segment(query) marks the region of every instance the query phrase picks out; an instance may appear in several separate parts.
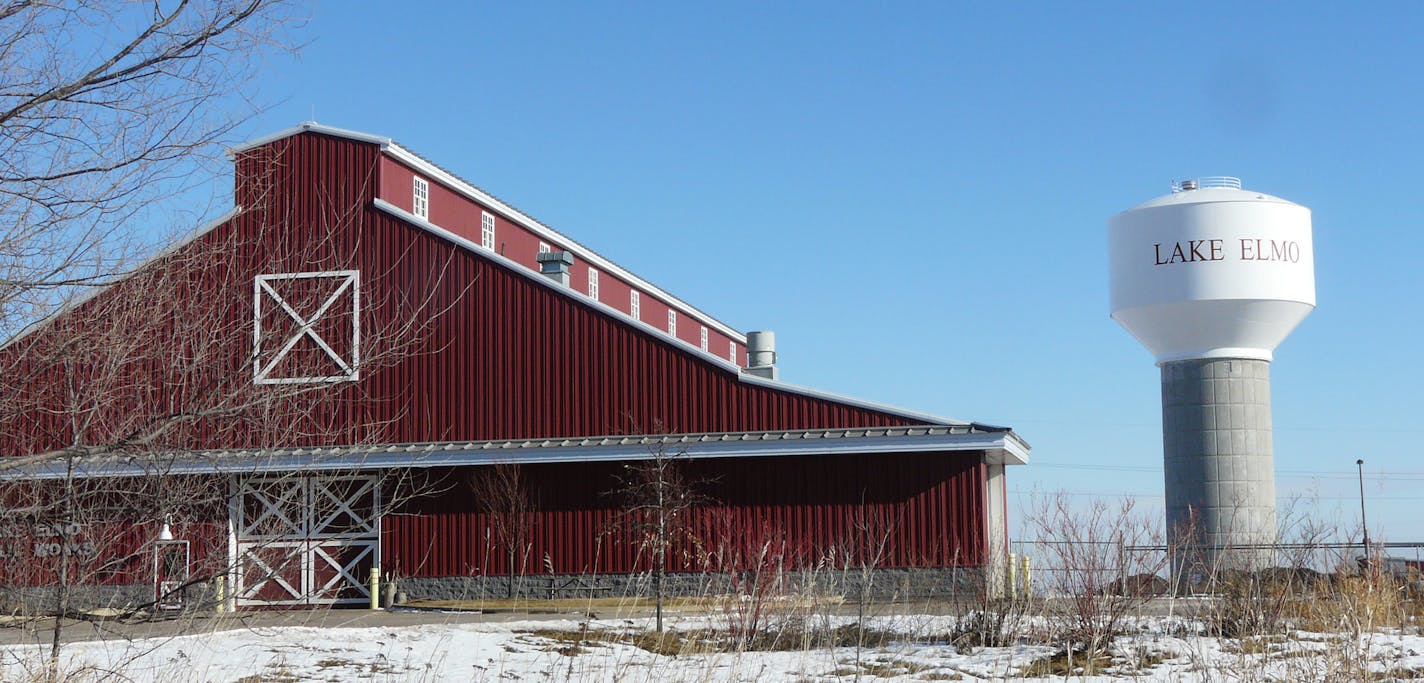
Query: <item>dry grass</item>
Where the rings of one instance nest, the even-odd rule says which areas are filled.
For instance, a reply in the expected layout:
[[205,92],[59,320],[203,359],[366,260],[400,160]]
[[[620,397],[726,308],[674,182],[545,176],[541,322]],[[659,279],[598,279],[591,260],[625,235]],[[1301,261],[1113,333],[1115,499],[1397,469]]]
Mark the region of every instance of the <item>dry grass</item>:
[[1395,667],[1385,671],[1379,672],[1377,680],[1399,681],[1400,680],[1416,680],[1424,678],[1424,669],[1419,668],[1399,667]]
[[1265,655],[1280,649],[1287,639],[1282,635],[1262,635],[1237,638],[1226,642],[1222,647],[1223,652],[1235,654],[1256,655]]
[[1303,611],[1298,616],[1298,627],[1308,630],[1323,632],[1350,632],[1354,633],[1376,631],[1382,627],[1402,625],[1405,619],[1405,603],[1403,590],[1392,578],[1368,572],[1360,575],[1340,575],[1329,590],[1318,590],[1312,599],[1298,602]]
[[[429,609],[540,614],[556,614],[579,613],[594,618],[626,618],[644,615],[655,606],[654,599],[638,597],[598,598],[427,600],[411,601],[403,606],[424,609]],[[724,614],[736,608],[741,600],[738,596],[726,595],[665,598],[664,605],[666,611],[688,614]],[[766,600],[766,608],[782,614],[805,614],[842,604],[842,600],[819,597],[789,596],[778,596]]]
[[1018,674],[1023,677],[1063,677],[1112,674],[1131,677],[1151,671],[1169,658],[1143,647],[1137,647],[1125,653],[1112,653],[1106,650],[1101,650],[1091,656],[1085,656],[1084,652],[1075,651],[1071,655],[1064,649],[1048,657],[1038,659]]
[[1064,650],[1047,657],[1036,660],[1023,670],[1020,675],[1027,678],[1058,677],[1099,674],[1114,666],[1117,662],[1112,657],[1100,651],[1092,657],[1086,657],[1080,652],[1070,653]]
[[[650,598],[634,597],[599,597],[595,598],[565,598],[543,599],[526,598],[508,599],[425,600],[412,601],[403,605],[416,608],[497,611],[557,612],[592,611],[612,614],[638,610],[646,610],[654,608],[654,600]],[[717,597],[681,597],[665,599],[665,608],[696,612],[716,610],[733,598]]]
[[714,629],[651,631],[602,629],[565,630],[543,629],[524,632],[529,635],[553,642],[551,650],[570,656],[583,652],[585,648],[617,644],[630,645],[658,655],[673,656],[751,652],[772,652],[838,648],[884,648],[894,644],[924,640],[911,634],[863,627],[858,624],[849,624],[831,628],[807,628],[802,621],[793,619],[751,634],[736,634]]
[[[882,656],[859,662],[849,661],[840,661],[841,667],[832,672],[833,677],[850,678],[868,677],[872,680],[883,678],[891,678],[928,672],[935,667],[916,662],[892,657]],[[952,678],[938,678],[929,680],[956,680]]]

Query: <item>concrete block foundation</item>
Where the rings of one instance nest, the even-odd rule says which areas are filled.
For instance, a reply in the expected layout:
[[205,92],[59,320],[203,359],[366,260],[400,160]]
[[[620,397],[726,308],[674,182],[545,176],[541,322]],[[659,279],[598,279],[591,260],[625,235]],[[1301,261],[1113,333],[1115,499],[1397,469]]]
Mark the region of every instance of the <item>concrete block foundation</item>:
[[[686,597],[746,594],[754,584],[761,585],[765,595],[808,595],[837,596],[852,602],[863,598],[878,601],[930,599],[949,600],[976,598],[984,587],[984,569],[976,567],[961,568],[890,568],[861,571],[790,571],[774,579],[758,582],[754,578],[705,573],[676,573],[665,576],[664,591],[665,596]],[[536,599],[586,597],[627,598],[652,597],[652,576],[648,574],[531,575],[522,577],[493,576],[437,577],[405,577],[398,580],[398,589],[411,600],[456,600],[503,599],[510,594],[510,582],[514,581],[514,597]]]

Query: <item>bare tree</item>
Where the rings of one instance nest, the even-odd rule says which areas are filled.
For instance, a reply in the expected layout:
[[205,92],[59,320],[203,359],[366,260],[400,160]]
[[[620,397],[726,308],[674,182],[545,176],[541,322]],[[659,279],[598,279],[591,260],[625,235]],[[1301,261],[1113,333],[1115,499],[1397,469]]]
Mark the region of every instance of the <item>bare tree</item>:
[[1133,498],[1123,498],[1115,504],[1095,499],[1080,507],[1074,506],[1068,494],[1060,493],[1039,500],[1028,520],[1045,558],[1050,581],[1057,592],[1069,601],[1072,626],[1068,632],[1066,657],[1071,660],[1075,648],[1083,657],[1082,665],[1090,674],[1118,632],[1123,619],[1154,595],[1155,577],[1168,566],[1168,552],[1137,549],[1162,545],[1162,536],[1156,521],[1138,513]]
[[480,468],[470,476],[469,486],[479,505],[489,518],[495,542],[505,549],[508,575],[507,598],[515,598],[516,577],[522,578],[527,569],[529,538],[533,530],[535,501],[518,463],[499,463],[494,465]]
[[693,481],[689,480],[684,470],[688,455],[686,450],[669,448],[663,439],[659,438],[649,447],[649,458],[627,463],[618,479],[617,493],[625,499],[625,523],[651,557],[656,629],[662,632],[666,579],[669,555],[679,542],[685,540],[689,533],[688,520],[689,512],[701,502]]
[[201,166],[217,158],[218,144],[253,111],[249,87],[267,54],[291,47],[291,32],[299,23],[290,0],[131,1],[87,0],[14,0],[0,5],[0,158],[0,334],[10,336],[91,286],[106,284],[123,271],[156,235],[134,224],[156,222],[155,201],[180,194],[212,175]]
[[[46,585],[52,667],[58,663],[64,619],[100,605],[76,603],[85,587],[111,579],[112,570],[149,551],[160,525],[171,518],[222,519],[228,493],[225,479],[177,474],[174,469],[205,449],[241,447],[254,450],[313,444],[358,445],[384,441],[400,414],[374,417],[358,377],[430,349],[426,333],[456,301],[434,300],[438,285],[415,294],[400,287],[368,286],[355,307],[361,274],[369,286],[386,280],[386,271],[356,271],[359,244],[353,236],[362,205],[331,206],[320,225],[304,224],[259,196],[246,221],[227,223],[113,281],[102,295],[78,302],[0,349],[0,414],[0,443],[9,453],[29,454],[0,461],[0,474],[11,480],[1,491],[0,527],[34,531],[14,535],[33,542],[28,575],[5,576],[5,585],[17,589]],[[147,476],[129,481],[106,479],[96,489],[85,468],[116,461],[144,470]],[[105,523],[118,523],[150,535],[104,536]],[[204,567],[196,576],[234,575],[238,567]],[[114,498],[102,492],[131,490],[164,492]],[[339,333],[352,329],[365,309],[361,338]],[[142,567],[128,567],[125,577],[150,576]],[[314,272],[331,277],[287,277],[280,274]],[[428,276],[437,285],[445,278],[439,267]],[[49,481],[32,481],[35,472],[44,472]],[[262,310],[259,301],[281,302]]]

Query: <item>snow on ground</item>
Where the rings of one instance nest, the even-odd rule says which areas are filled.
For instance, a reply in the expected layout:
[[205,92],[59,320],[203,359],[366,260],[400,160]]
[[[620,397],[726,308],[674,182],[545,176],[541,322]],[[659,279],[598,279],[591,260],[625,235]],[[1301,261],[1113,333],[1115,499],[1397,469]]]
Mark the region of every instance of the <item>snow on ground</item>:
[[[914,635],[916,640],[870,648],[846,647],[790,651],[664,656],[605,637],[580,643],[578,636],[548,637],[535,632],[598,633],[637,631],[652,626],[645,621],[607,620],[563,620],[360,628],[289,627],[246,629],[179,637],[130,641],[118,640],[72,643],[65,648],[64,670],[103,680],[175,682],[186,681],[640,681],[886,681],[995,680],[1018,676],[1028,665],[1052,655],[1057,648],[1039,645],[976,649],[967,653],[925,637],[949,632],[955,618],[911,615],[868,619],[869,627]],[[1424,676],[1424,652],[1424,636],[1394,632],[1367,634],[1356,639],[1335,635],[1300,633],[1248,643],[1189,635],[1180,622],[1148,618],[1132,625],[1136,633],[1118,639],[1114,652],[1138,665],[1121,665],[1108,675],[1070,678],[1085,681],[1319,680],[1342,677],[1338,664],[1354,653],[1388,678]],[[43,664],[46,650],[33,646],[0,647],[0,680],[26,680]],[[691,631],[709,626],[707,617],[675,620],[673,628]]]

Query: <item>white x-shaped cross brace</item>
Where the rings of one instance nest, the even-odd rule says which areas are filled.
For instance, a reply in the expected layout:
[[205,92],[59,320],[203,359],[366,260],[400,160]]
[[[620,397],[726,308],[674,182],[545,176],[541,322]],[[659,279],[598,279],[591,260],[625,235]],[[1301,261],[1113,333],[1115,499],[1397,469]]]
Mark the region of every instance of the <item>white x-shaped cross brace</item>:
[[275,569],[258,554],[250,549],[243,558],[260,571],[257,579],[247,584],[240,597],[245,598],[254,597],[267,583],[275,583],[288,593],[291,597],[299,599],[304,597],[303,592],[300,588],[294,587],[282,578],[280,571],[287,568],[291,561],[295,559],[300,561],[304,553],[301,547],[294,547],[280,557]]
[[[299,521],[287,515],[283,508],[291,509],[300,515],[298,508],[305,503],[299,497],[293,501],[294,494],[302,493],[302,485],[298,482],[284,485],[280,484],[270,488],[277,488],[277,496],[275,500],[268,497],[268,491],[256,488],[246,488],[242,493],[242,498],[257,501],[261,503],[257,516],[250,520],[245,520],[241,528],[242,535],[249,537],[267,537],[300,534],[305,531]],[[265,531],[259,526],[271,516],[285,526],[277,529]]]
[[[343,589],[348,587],[355,588],[357,592],[369,597],[369,588],[354,572],[359,562],[372,553],[375,547],[373,543],[363,543],[361,551],[347,562],[343,563],[331,555],[324,546],[316,546],[314,555],[320,558],[332,568],[336,570],[336,574],[327,580],[315,594],[323,595],[333,588]],[[339,548],[346,548],[357,547],[356,544],[342,544]],[[348,584],[344,586],[340,584],[343,580]]]
[[[326,534],[337,518],[345,512],[359,527],[354,533],[367,534],[375,534],[374,520],[357,513],[355,508],[365,495],[373,490],[373,482],[367,479],[360,481],[359,485],[345,496],[333,491],[331,484],[319,481],[313,481],[313,489],[336,506],[321,521],[314,524],[311,531],[315,535]],[[336,480],[348,482],[353,480]]]
[[[260,275],[254,279],[254,382],[261,384],[330,382],[359,379],[359,271],[349,270]],[[304,337],[310,339],[336,364],[340,372],[334,375],[272,378],[270,373]],[[309,318],[296,311],[269,283],[276,280],[317,279],[315,278],[340,279],[340,285]],[[333,350],[332,346],[312,328],[349,288],[352,292],[352,339],[349,362]],[[264,364],[261,351],[262,300],[269,297],[297,326],[296,332]]]

